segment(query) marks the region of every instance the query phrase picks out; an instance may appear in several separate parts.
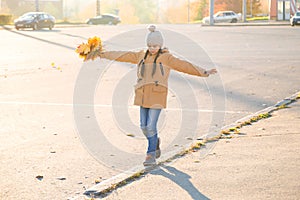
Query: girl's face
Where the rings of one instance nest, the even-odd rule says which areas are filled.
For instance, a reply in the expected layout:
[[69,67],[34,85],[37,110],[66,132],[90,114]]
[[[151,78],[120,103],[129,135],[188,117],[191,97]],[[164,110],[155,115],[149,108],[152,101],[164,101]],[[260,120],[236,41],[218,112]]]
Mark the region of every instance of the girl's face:
[[151,54],[153,55],[157,54],[159,50],[161,47],[158,45],[148,45],[148,49]]

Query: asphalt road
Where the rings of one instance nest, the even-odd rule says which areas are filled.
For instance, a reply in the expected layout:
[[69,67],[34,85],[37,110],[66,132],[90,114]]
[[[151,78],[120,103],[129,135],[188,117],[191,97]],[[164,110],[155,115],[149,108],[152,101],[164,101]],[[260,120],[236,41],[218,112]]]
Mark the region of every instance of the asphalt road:
[[[13,29],[0,31],[0,92],[0,109],[6,114],[1,121],[2,135],[18,135],[13,137],[1,137],[1,149],[16,148],[20,145],[33,140],[42,127],[50,132],[58,131],[77,132],[86,149],[107,168],[117,169],[102,176],[107,177],[140,164],[144,156],[146,142],[138,128],[138,109],[132,106],[132,86],[135,82],[133,65],[99,60],[83,64],[74,52],[75,47],[94,35],[100,36],[104,42],[106,49],[136,50],[145,47],[146,25],[121,25],[119,26],[102,26],[55,28],[51,31],[46,30],[34,31],[29,30],[17,31]],[[223,126],[274,104],[278,101],[299,91],[300,63],[300,27],[276,26],[201,27],[200,25],[160,25],[165,37],[166,45],[172,52],[205,68],[217,67],[218,75],[204,79],[174,72],[171,76],[170,83],[169,107],[162,114],[159,129],[163,142],[163,153],[167,154],[190,143],[194,139],[203,135],[218,132]],[[93,134],[101,132],[100,140]]]
[[[217,67],[219,74],[214,77],[199,81],[198,78],[173,73],[170,82],[171,95],[169,99],[169,113],[184,109],[195,109],[195,104],[199,111],[196,115],[201,117],[201,121],[206,121],[207,127],[193,124],[186,126],[198,127],[198,129],[210,130],[212,126],[222,126],[230,123],[242,117],[274,104],[283,98],[295,93],[299,89],[298,82],[300,73],[299,44],[300,31],[299,27],[279,26],[239,27],[202,27],[198,25],[161,25],[165,38],[165,45],[176,54],[195,63],[204,68]],[[54,64],[61,68],[71,70],[74,76],[74,88],[64,88],[68,90],[76,88],[76,83],[81,77],[80,71],[75,75],[82,65],[82,61],[75,56],[74,49],[80,43],[95,35],[101,36],[107,50],[113,49],[132,50],[144,47],[144,36],[147,32],[144,25],[122,25],[120,26],[102,26],[59,28],[50,31],[46,30],[34,31],[29,30],[17,31],[13,29],[0,31],[1,45],[0,53],[1,57],[1,73],[30,73],[42,69],[48,69]],[[97,87],[100,92],[94,92],[96,103],[105,105],[112,104],[113,94],[120,95],[115,90],[124,88],[117,88],[116,82],[124,81],[127,77],[131,78],[133,73],[129,64],[124,72],[124,67],[117,64],[109,64],[105,61],[104,68],[108,66],[106,73],[102,76],[102,80],[106,78],[112,82],[109,86],[104,83]],[[47,103],[66,104],[72,104],[75,100],[71,91],[70,95],[62,100],[46,101]],[[31,97],[29,92],[20,95],[20,99],[28,99],[28,101],[35,102]],[[182,92],[189,87],[193,90],[193,94]],[[137,131],[138,123],[131,129]],[[104,92],[108,98],[102,101]],[[128,86],[127,90],[132,91],[132,87]],[[120,126],[128,122],[119,122]],[[87,64],[93,66],[100,63]],[[95,77],[98,85],[99,77]],[[131,85],[136,80],[132,78]],[[115,91],[111,95],[108,91]],[[15,101],[13,98],[6,101]]]

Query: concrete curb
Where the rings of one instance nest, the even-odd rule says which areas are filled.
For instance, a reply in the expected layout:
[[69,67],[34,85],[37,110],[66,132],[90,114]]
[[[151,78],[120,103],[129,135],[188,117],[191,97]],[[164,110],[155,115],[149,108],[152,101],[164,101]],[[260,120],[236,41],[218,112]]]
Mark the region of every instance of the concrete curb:
[[228,27],[245,26],[290,26],[289,22],[285,22],[286,21],[282,22],[249,22],[233,23],[223,23],[219,24],[217,23],[212,26],[211,26],[208,24],[202,24],[203,27]]
[[[104,197],[108,195],[113,191],[120,187],[121,187],[141,178],[147,174],[152,170],[156,168],[165,163],[169,163],[187,154],[192,150],[200,152],[200,158],[205,157],[212,149],[215,146],[216,142],[222,139],[222,131],[219,133],[214,133],[208,134],[198,140],[202,140],[202,142],[197,142],[191,145],[187,145],[185,149],[181,149],[173,152],[171,152],[166,155],[162,156],[161,160],[155,168],[145,169],[143,165],[137,166],[129,170],[97,184],[90,188],[85,191],[82,195],[93,197]],[[266,113],[270,114],[273,112],[283,108],[300,98],[300,92],[297,92],[289,97],[285,98],[274,105],[267,108],[261,110],[255,113],[240,119],[233,123],[225,126],[220,130],[227,130],[233,127],[241,126],[242,123],[249,121],[254,118]],[[264,117],[258,120],[265,118]]]
[[[210,24],[195,23],[195,25],[200,25],[204,27],[227,27],[246,26],[290,26],[289,22],[287,21],[282,21],[284,22],[278,21],[273,21],[275,22],[269,21],[265,21],[267,22],[248,22],[230,23],[221,23],[219,24],[217,23],[212,26],[208,25]],[[56,28],[62,28],[79,27],[89,27],[89,25],[85,24],[57,24],[54,26],[54,30]],[[0,25],[0,30],[10,30],[14,29],[14,25]]]

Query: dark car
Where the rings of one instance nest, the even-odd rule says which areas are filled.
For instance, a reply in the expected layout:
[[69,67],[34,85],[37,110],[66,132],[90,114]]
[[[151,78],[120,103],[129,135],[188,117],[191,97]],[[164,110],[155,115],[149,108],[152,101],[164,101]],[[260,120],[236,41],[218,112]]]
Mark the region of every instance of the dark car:
[[49,28],[51,31],[55,24],[55,18],[51,15],[47,13],[41,12],[28,12],[16,19],[14,22],[15,27],[17,30],[25,28],[31,28],[34,30],[40,29],[43,28]]
[[300,12],[299,11],[295,13],[295,15],[290,18],[290,22],[291,26],[298,25],[300,25]]
[[112,25],[116,25],[121,22],[120,18],[118,16],[110,14],[102,14],[104,15],[95,16],[97,17],[90,18],[85,22],[90,25],[107,24]]

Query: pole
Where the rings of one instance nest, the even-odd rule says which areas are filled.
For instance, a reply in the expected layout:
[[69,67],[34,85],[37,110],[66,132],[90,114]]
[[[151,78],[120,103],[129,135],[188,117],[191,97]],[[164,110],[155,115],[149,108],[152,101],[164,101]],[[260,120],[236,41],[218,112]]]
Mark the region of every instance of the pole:
[[250,6],[251,13],[251,17],[253,17],[253,0],[250,0],[251,5]]
[[97,0],[96,3],[96,14],[97,16],[100,15],[101,11],[100,13],[100,0]]
[[59,18],[64,19],[64,0],[60,0],[60,8],[61,12],[60,13],[61,17]]
[[243,0],[243,22],[247,22],[246,18],[247,14],[247,0]]
[[157,0],[156,3],[157,7],[156,8],[156,14],[155,18],[157,19],[155,19],[156,23],[158,23],[159,15],[159,11],[160,7],[159,0]]
[[39,0],[35,0],[36,12],[39,12]]
[[213,19],[214,11],[214,0],[210,0],[210,4],[209,15],[209,23],[211,26],[214,25],[214,17]]
[[190,0],[188,0],[188,23],[190,23]]
[[64,21],[68,21],[68,9],[67,0],[64,0],[64,5],[63,3],[64,10],[63,8],[64,12],[64,16],[63,14],[64,18]]

